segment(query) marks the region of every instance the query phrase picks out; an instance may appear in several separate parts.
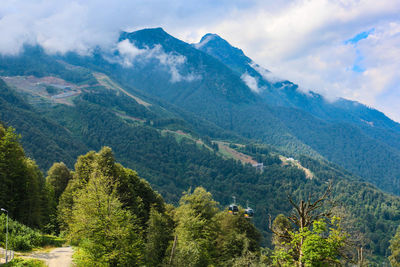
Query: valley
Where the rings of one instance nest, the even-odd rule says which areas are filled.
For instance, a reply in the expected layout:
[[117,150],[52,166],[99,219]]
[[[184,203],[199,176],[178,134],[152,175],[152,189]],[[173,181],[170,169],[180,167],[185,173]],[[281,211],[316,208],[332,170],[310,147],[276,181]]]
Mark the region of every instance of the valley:
[[[48,55],[40,47],[29,47],[17,58],[0,57],[0,120],[6,127],[12,126],[21,137],[21,143],[28,157],[36,161],[39,174],[48,171],[55,162],[64,162],[67,169],[74,170],[75,179],[67,189],[63,227],[78,227],[70,221],[73,190],[90,190],[92,176],[94,182],[105,183],[102,179],[108,175],[118,181],[110,192],[118,192],[115,209],[127,210],[139,218],[142,228],[146,229],[151,209],[153,218],[170,230],[164,244],[163,253],[173,244],[173,231],[184,232],[185,223],[172,215],[175,211],[190,218],[185,208],[191,196],[188,190],[197,188],[197,194],[210,201],[211,212],[222,228],[234,222],[224,215],[233,197],[237,197],[238,205],[243,212],[249,203],[255,214],[250,223],[240,222],[247,226],[246,234],[235,228],[254,245],[250,251],[254,252],[259,244],[268,249],[273,249],[274,235],[267,223],[271,215],[274,219],[280,214],[290,215],[294,208],[288,201],[288,195],[298,201],[320,195],[332,184],[331,201],[340,204],[332,211],[343,220],[346,230],[360,237],[355,243],[357,248],[364,248],[372,264],[383,262],[388,252],[389,242],[400,222],[399,169],[397,162],[400,158],[400,125],[376,110],[344,100],[330,103],[315,93],[304,94],[291,82],[265,78],[265,73],[239,49],[235,48],[218,36],[212,35],[199,45],[186,44],[159,28],[121,34],[121,41],[126,40],[139,51],[143,58],[131,61],[132,66],[121,64],[122,54],[115,53],[112,61],[106,51],[97,50],[94,55]],[[260,91],[252,89],[243,77],[244,72],[254,78]],[[77,203],[88,202],[88,206],[75,206],[83,213],[91,202],[81,194]],[[224,229],[217,244],[224,245],[229,231]],[[85,167],[86,161],[90,163],[90,177]],[[130,236],[127,240],[140,240],[138,236]],[[29,220],[22,216],[20,220],[29,225]],[[260,237],[254,233],[253,224],[260,233]],[[114,216],[131,216],[122,212]],[[329,210],[328,205],[320,208]]]

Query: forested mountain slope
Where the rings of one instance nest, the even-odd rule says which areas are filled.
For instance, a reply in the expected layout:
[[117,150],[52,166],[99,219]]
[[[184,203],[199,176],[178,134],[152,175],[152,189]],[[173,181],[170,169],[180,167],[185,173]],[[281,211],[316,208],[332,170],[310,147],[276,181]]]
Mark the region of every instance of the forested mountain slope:
[[272,73],[253,62],[250,58],[246,57],[243,51],[234,47],[217,35],[213,34],[206,34],[199,43],[192,46],[215,57],[228,66],[240,76],[253,79],[254,84],[259,90],[259,95],[268,104],[276,117],[289,129],[291,134],[329,160],[334,162],[372,182],[381,188],[396,194],[400,193],[399,181],[400,169],[396,163],[400,158],[400,124],[393,121],[378,111],[356,102],[343,99],[338,99],[334,101],[328,101],[318,94],[311,91],[307,93],[301,92],[296,84],[274,77]]
[[[389,240],[400,220],[399,198],[383,192],[363,180],[371,181],[389,191],[398,193],[398,134],[397,125],[377,111],[351,105],[345,101],[329,105],[318,95],[306,95],[297,91],[296,86],[288,82],[264,82],[269,94],[282,102],[268,102],[265,94],[250,89],[239,71],[247,70],[248,76],[256,72],[242,52],[238,61],[232,55],[218,59],[165,33],[162,29],[150,29],[131,33],[123,33],[114,51],[95,51],[92,57],[72,54],[48,56],[40,47],[26,47],[24,53],[16,57],[0,57],[0,74],[6,83],[0,81],[1,120],[21,134],[28,155],[35,159],[44,171],[55,161],[64,161],[70,168],[77,156],[89,150],[99,150],[104,146],[111,146],[118,161],[135,170],[158,190],[168,202],[177,203],[183,191],[201,185],[211,192],[223,208],[230,203],[232,195],[236,195],[242,206],[248,200],[256,212],[253,223],[268,237],[268,214],[290,213],[291,207],[287,200],[287,193],[303,199],[312,193],[325,191],[328,181],[333,181],[333,198],[343,204],[342,214],[363,237],[364,246],[377,255],[385,255]],[[262,172],[247,164],[224,158],[214,140],[236,143],[231,146],[263,163],[265,167]],[[279,160],[279,154],[294,158],[313,173],[312,179],[307,179],[303,170],[294,165]],[[131,53],[133,48],[139,51],[138,58]],[[326,115],[339,110],[336,117]],[[362,117],[367,122],[355,123]],[[328,159],[342,167],[330,164]],[[352,175],[349,170],[363,177]],[[276,91],[283,86],[287,89]]]
[[[71,54],[64,58],[67,62],[103,72],[120,84],[128,91],[134,93],[138,92],[164,101],[211,122],[225,130],[234,132],[246,138],[255,138],[280,147],[289,151],[293,154],[309,154],[318,158],[318,154],[291,134],[283,123],[273,115],[268,105],[258,98],[232,70],[214,58],[171,36],[161,29],[147,29],[131,33],[121,33],[119,46],[113,54],[99,51],[92,57],[81,57]],[[137,57],[129,53],[132,49],[141,51]]]
[[[275,216],[280,213],[287,213],[292,209],[286,198],[288,193],[300,198],[305,197],[310,193],[324,191],[328,180],[333,180],[334,190],[333,197],[344,206],[346,220],[355,220],[356,230],[363,233],[363,241],[367,244],[366,248],[378,255],[386,253],[389,239],[400,219],[398,198],[383,193],[368,184],[360,182],[358,178],[329,164],[306,157],[300,158],[301,164],[313,172],[313,179],[307,179],[304,172],[293,165],[285,164],[278,159],[275,150],[261,146],[254,150],[251,146],[243,147],[241,151],[264,163],[265,167],[262,173],[252,167],[233,160],[225,160],[208,138],[199,136],[192,130],[193,139],[177,138],[173,131],[190,129],[190,125],[174,120],[157,123],[156,115],[126,95],[96,85],[88,87],[73,99],[73,105],[57,104],[45,101],[33,106],[25,102],[26,108],[35,111],[42,120],[51,121],[67,130],[73,138],[83,145],[80,149],[99,149],[105,145],[112,147],[119,162],[136,170],[145,178],[169,201],[177,203],[182,191],[201,185],[212,192],[215,198],[223,207],[229,204],[232,195],[235,195],[242,206],[248,200],[255,211],[254,223],[263,233],[265,237],[269,237],[267,224],[268,214]],[[47,140],[58,140],[54,134],[48,133]],[[202,137],[202,144],[195,141]],[[264,244],[270,244],[267,238]],[[59,158],[50,156],[53,160]],[[39,165],[44,163],[39,159]]]
[[[128,92],[154,104],[147,108],[158,114],[162,114],[162,119],[179,119],[188,123],[199,133],[215,138],[253,139],[276,146],[290,155],[297,156],[304,154],[317,158],[325,158],[357,174],[387,191],[397,194],[400,190],[398,180],[400,176],[400,169],[396,163],[400,157],[400,126],[380,112],[358,103],[341,99],[334,102],[329,102],[319,95],[312,92],[306,94],[299,91],[297,85],[287,81],[278,80],[271,73],[257,65],[240,50],[233,47],[219,36],[210,34],[205,36],[199,44],[189,45],[169,35],[160,28],[143,30],[131,33],[122,33],[115,49],[111,51],[96,50],[93,55],[84,57],[71,53],[64,56],[49,56],[39,47],[25,47],[24,53],[17,57],[2,56],[0,61],[1,75],[31,75],[42,77],[51,74],[77,84],[97,84],[95,73],[104,73]],[[248,86],[249,77],[254,79],[258,91]],[[137,50],[138,54],[131,54]]]
[[37,160],[42,168],[46,169],[50,167],[54,161],[63,161],[70,165],[74,162],[74,158],[88,149],[80,140],[73,137],[70,131],[58,124],[41,116],[35,109],[23,100],[23,98],[7,86],[4,81],[0,79],[0,121],[5,122],[7,126],[12,126],[18,129],[18,133],[23,135],[22,142],[26,149],[29,156]]

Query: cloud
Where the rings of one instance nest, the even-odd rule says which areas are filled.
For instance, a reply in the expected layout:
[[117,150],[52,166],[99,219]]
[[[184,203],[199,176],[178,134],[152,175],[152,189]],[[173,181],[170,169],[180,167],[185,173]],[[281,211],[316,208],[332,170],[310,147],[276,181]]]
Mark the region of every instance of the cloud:
[[137,47],[130,43],[131,42],[127,39],[122,41],[117,44],[117,49],[115,49],[119,52],[120,58],[120,59],[119,63],[124,66],[127,67],[132,67],[135,59],[136,58],[140,55],[147,54],[149,54],[149,50],[148,48],[144,49],[137,48]]
[[262,67],[254,62],[251,62],[249,65],[261,75],[264,79],[273,83],[279,82],[284,80],[278,77],[274,74],[268,70]]
[[59,0],[55,1],[47,0],[1,0],[0,11],[0,54],[18,54],[25,43],[42,45],[49,53],[64,53],[68,51],[73,51],[83,54],[89,54],[95,46],[110,47],[114,45],[121,30],[135,30],[147,27],[164,27],[173,33],[184,32],[189,36],[189,32],[195,32],[198,27],[206,27],[205,22],[212,23],[222,18],[227,11],[247,5],[246,1],[239,1],[233,4],[228,0],[217,1],[205,0],[200,2],[193,0],[182,1],[178,0],[172,0],[168,1],[158,0],[141,1],[137,0],[128,1],[124,0]]
[[243,81],[251,90],[252,91],[256,93],[260,93],[262,89],[258,85],[257,79],[254,77],[253,77],[246,72],[241,75],[241,78]]
[[[210,32],[214,32],[226,39],[233,45],[240,48],[257,63],[269,70],[276,76],[298,83],[302,88],[319,92],[330,98],[343,97],[359,101],[383,111],[400,122],[400,105],[393,103],[400,103],[399,89],[400,79],[399,71],[400,39],[400,0],[394,0],[240,0],[236,1],[226,0],[217,1],[173,0],[168,1],[158,0],[140,1],[112,0],[1,0],[0,11],[0,54],[16,54],[20,52],[24,43],[40,44],[50,53],[62,53],[73,51],[83,54],[89,54],[97,46],[110,49],[114,48],[121,30],[131,31],[147,27],[162,27],[171,34],[189,43],[197,43],[203,34]],[[172,80],[180,80],[179,72],[170,67]]]
[[170,82],[176,82],[185,81],[190,82],[196,80],[201,79],[201,76],[193,73],[189,73],[184,75],[179,72],[179,69],[185,67],[186,60],[187,60],[185,56],[171,53],[166,53],[163,49],[161,45],[156,45],[152,48],[144,47],[146,48],[139,48],[137,47],[127,39],[125,39],[117,44],[116,51],[118,51],[118,55],[113,57],[108,56],[107,59],[113,62],[117,62],[123,66],[127,68],[131,67],[135,67],[135,63],[147,63],[153,59],[157,61],[159,65],[166,67],[171,76]]
[[331,100],[337,97],[342,97],[359,101],[382,111],[394,119],[400,122],[400,105],[394,105],[393,96],[400,103],[399,85],[400,81],[400,29],[400,0],[384,0],[380,1],[362,0],[331,1],[325,0],[297,0],[295,1],[282,1],[272,10],[266,5],[259,2],[253,7],[238,13],[216,25],[212,31],[217,33],[235,46],[242,48],[247,55],[262,66],[268,69],[275,75],[299,84],[304,91],[312,90],[322,94]]

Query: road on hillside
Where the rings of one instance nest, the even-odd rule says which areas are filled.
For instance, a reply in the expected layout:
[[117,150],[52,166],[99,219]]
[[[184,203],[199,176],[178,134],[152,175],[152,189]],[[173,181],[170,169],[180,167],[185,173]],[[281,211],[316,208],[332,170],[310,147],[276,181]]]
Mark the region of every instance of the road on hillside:
[[47,253],[35,253],[28,256],[25,258],[32,258],[39,259],[45,261],[48,266],[51,267],[68,267],[73,266],[72,263],[72,258],[73,250],[72,248],[68,246],[69,247],[62,247],[53,249],[51,252]]

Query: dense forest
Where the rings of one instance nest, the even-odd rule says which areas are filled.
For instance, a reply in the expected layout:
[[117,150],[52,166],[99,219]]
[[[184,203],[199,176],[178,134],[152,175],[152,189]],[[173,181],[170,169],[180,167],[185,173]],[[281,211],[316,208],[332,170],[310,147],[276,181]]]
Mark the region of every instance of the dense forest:
[[[38,232],[27,227],[31,227],[46,233],[61,234],[79,248],[74,257],[78,266],[92,265],[101,262],[108,266],[128,265],[133,266],[160,266],[164,265],[181,266],[241,266],[245,263],[252,266],[280,265],[299,263],[312,267],[316,263],[342,264],[346,262],[368,261],[367,257],[358,260],[357,254],[360,244],[366,251],[371,250],[370,228],[360,229],[355,226],[362,222],[356,220],[357,211],[344,203],[334,209],[332,215],[324,212],[332,203],[326,198],[312,213],[314,217],[302,228],[290,222],[291,216],[279,215],[279,210],[286,210],[277,206],[272,225],[265,220],[261,223],[273,234],[267,249],[261,247],[261,234],[253,224],[261,214],[256,214],[252,220],[244,216],[245,209],[240,207],[236,215],[229,213],[202,187],[185,190],[176,206],[167,204],[159,194],[151,188],[150,184],[139,177],[137,173],[115,162],[114,154],[110,148],[104,147],[97,153],[92,151],[78,158],[72,172],[64,163],[56,163],[48,170],[46,179],[33,160],[27,159],[14,129],[1,127],[1,178],[4,185],[0,206],[8,207],[10,218],[28,226],[16,224],[11,229],[11,244],[14,249],[25,249],[39,245],[45,242]],[[264,153],[257,156],[272,168],[279,159],[269,154],[270,148],[257,148],[253,145],[243,148],[250,153]],[[399,214],[389,208],[383,210],[374,208],[383,215],[372,227],[387,231],[385,220],[398,220]],[[301,162],[322,177],[325,170],[319,163],[304,157]],[[307,193],[297,196],[293,190],[293,203],[283,198],[278,201],[289,209],[297,210],[295,202],[306,199]],[[386,249],[390,246],[393,253],[389,260],[396,260],[396,235],[392,241],[378,245],[380,249]],[[330,190],[337,196],[344,187],[327,183],[321,192]],[[271,200],[255,205],[255,212],[262,213],[259,204],[272,211]],[[378,193],[367,189],[361,192],[364,201],[368,204],[368,194]],[[241,164],[226,160],[221,160],[231,164]],[[379,229],[375,229],[375,234],[379,235]],[[4,232],[0,237],[4,243]],[[356,195],[352,201],[358,201]],[[372,197],[379,199],[379,194]]]
[[[400,200],[398,196],[383,192],[377,186],[396,193],[399,154],[397,150],[399,146],[397,128],[385,117],[372,129],[355,122],[359,116],[344,102],[336,118],[329,117],[322,106],[310,113],[291,105],[269,106],[253,95],[236,74],[221,62],[159,30],[120,36],[139,41],[138,46],[155,45],[165,41],[164,52],[186,54],[189,68],[179,70],[183,74],[195,73],[203,77],[190,84],[186,82],[170,82],[170,78],[160,66],[142,64],[133,71],[106,60],[98,50],[93,57],[82,57],[72,53],[53,56],[47,55],[42,48],[26,46],[21,57],[1,56],[0,61],[0,182],[0,205],[9,211],[10,221],[11,247],[16,250],[27,250],[51,242],[44,234],[54,234],[65,238],[77,248],[74,258],[78,265],[135,266],[316,266],[356,264],[363,266],[392,263],[393,267],[399,262]],[[311,110],[317,107],[292,90],[292,96]],[[233,196],[237,199],[238,213],[227,212]],[[377,113],[360,111],[361,116],[372,120]],[[57,99],[57,95],[73,90],[74,95],[63,99]],[[4,224],[1,224],[0,243],[4,244]],[[342,122],[343,109],[353,113]],[[263,164],[261,170],[251,166],[252,161]],[[249,219],[246,209],[252,207],[255,215]],[[237,153],[252,160],[247,162],[239,160]]]

